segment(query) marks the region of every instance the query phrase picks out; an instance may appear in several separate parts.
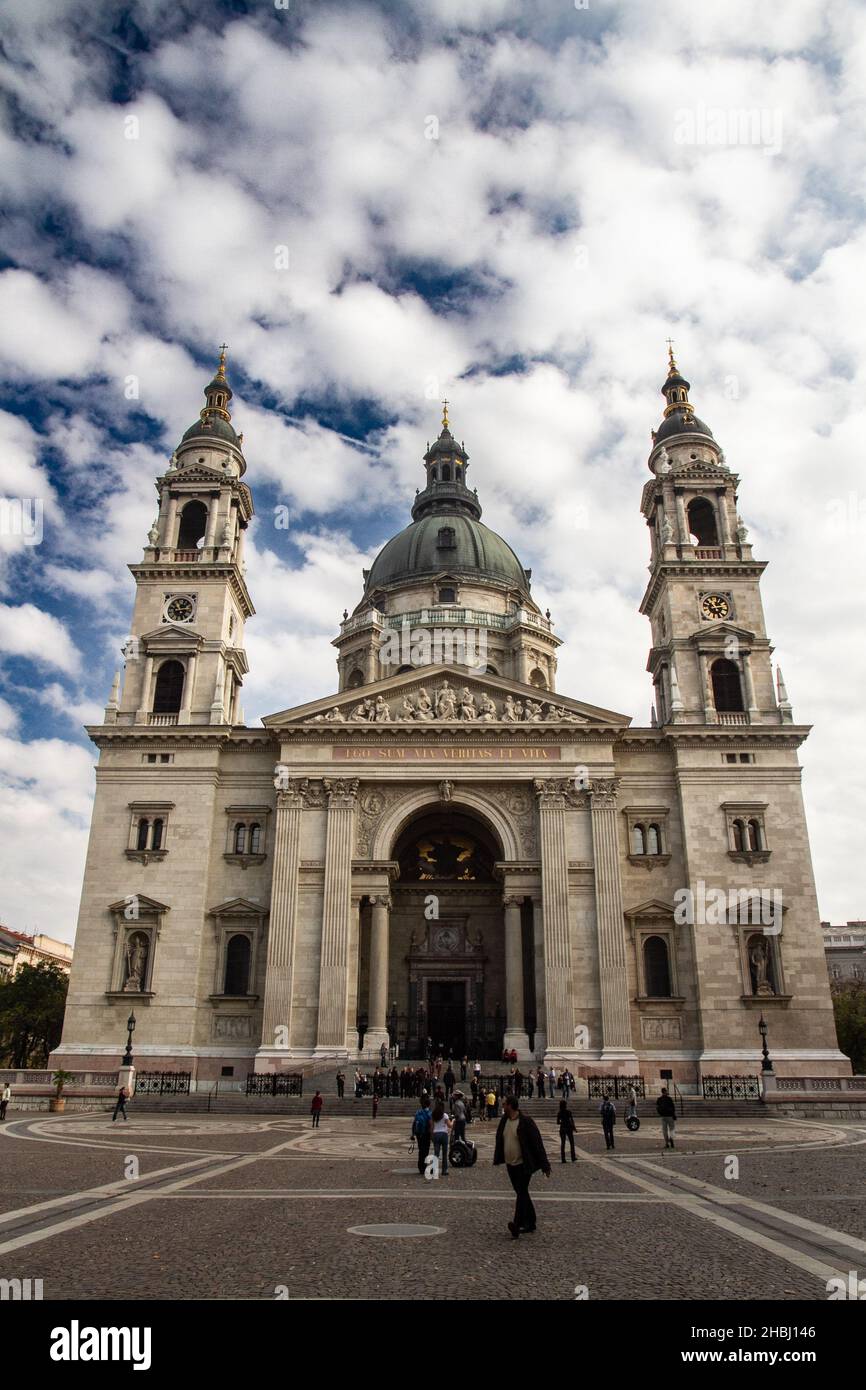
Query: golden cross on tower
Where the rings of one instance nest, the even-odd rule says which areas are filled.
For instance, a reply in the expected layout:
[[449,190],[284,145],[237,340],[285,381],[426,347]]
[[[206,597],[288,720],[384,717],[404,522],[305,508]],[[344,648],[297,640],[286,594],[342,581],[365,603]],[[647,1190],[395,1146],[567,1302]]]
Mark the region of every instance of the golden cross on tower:
[[671,372],[674,372],[678,370],[674,357],[673,350],[673,340],[669,338],[666,339],[669,349],[669,367]]
[[449,427],[448,413],[447,409],[449,403],[447,399],[443,399],[443,412],[442,423],[443,429],[447,430]]
[[227,348],[227,343],[220,344],[220,354],[218,370],[219,374],[224,374],[225,368],[225,363]]

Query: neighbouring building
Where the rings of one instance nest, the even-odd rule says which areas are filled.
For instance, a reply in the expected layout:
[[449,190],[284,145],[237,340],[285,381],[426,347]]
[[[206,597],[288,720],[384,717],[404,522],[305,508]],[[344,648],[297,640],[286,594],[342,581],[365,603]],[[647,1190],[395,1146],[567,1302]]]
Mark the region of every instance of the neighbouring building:
[[68,943],[63,942],[41,933],[25,934],[3,926],[0,930],[0,971],[2,971],[5,953],[2,938],[7,937],[16,947],[10,973],[14,976],[25,965],[52,964],[69,974],[73,957],[73,947]]
[[866,921],[850,921],[843,925],[833,925],[827,922],[821,922],[827,967],[832,986],[859,981],[866,982]]
[[[374,1054],[386,1042],[417,1058],[428,1045],[498,1059],[503,1048],[589,1074],[673,1071],[675,1080],[758,1069],[762,1015],[779,1074],[850,1074],[836,1037],[802,798],[798,750],[810,730],[795,720],[766,630],[760,588],[763,571],[738,512],[739,481],[708,426],[696,416],[672,353],[640,505],[647,524],[651,572],[640,607],[651,629],[652,716],[647,726],[556,689],[558,636],[531,593],[531,575],[508,543],[484,525],[478,491],[469,484],[469,456],[444,415],[440,435],[426,451],[408,526],[386,544],[364,576],[362,598],[338,626],[336,691],[246,727],[241,710],[245,624],[254,616],[243,549],[253,510],[242,437],[233,428],[224,353],[201,411],[156,483],[158,511],[140,561],[131,565],[137,590],[123,682],[116,678],[102,724],[88,731],[99,751],[96,795],[63,1039],[51,1062],[86,1069],[118,1055],[132,1008],[139,1065],[192,1071],[197,1081]],[[644,557],[616,552],[611,564],[642,570]],[[592,632],[585,632],[586,685],[592,684]],[[477,479],[482,487],[496,475],[490,458]]]

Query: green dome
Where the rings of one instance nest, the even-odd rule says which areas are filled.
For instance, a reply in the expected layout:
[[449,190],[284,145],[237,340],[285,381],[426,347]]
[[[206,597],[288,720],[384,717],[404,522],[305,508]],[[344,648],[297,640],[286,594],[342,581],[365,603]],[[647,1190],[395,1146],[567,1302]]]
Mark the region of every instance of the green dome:
[[207,439],[221,439],[238,447],[238,437],[232,425],[219,417],[215,416],[205,421],[198,420],[186,430],[182,437],[181,443],[200,437]]
[[365,589],[367,593],[384,586],[446,571],[503,582],[528,593],[529,581],[520,561],[506,541],[473,517],[453,510],[423,515],[385,544],[374,561],[368,574]]

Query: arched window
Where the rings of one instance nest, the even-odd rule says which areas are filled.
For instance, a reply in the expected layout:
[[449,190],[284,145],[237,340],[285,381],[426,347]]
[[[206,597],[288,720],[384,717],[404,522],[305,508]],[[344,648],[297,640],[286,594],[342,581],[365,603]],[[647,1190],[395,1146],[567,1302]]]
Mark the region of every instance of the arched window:
[[697,546],[715,546],[719,544],[715,509],[706,498],[696,498],[690,502],[687,509],[688,525],[690,533],[695,539]]
[[200,545],[206,533],[208,514],[207,508],[201,501],[193,500],[185,505],[181,513],[180,526],[177,545],[181,549],[193,549]]
[[164,825],[163,819],[158,818],[153,821],[151,844],[151,850],[158,850],[162,848],[163,833]]
[[136,846],[137,850],[142,851],[147,849],[148,845],[149,821],[146,819],[141,819],[138,824]]
[[637,824],[632,827],[631,834],[631,853],[634,855],[644,855],[646,852],[646,844],[644,830],[642,825]]
[[747,849],[747,840],[744,823],[738,819],[733,822],[732,828],[734,847],[735,851],[741,852]]
[[248,852],[251,854],[261,854],[261,825],[258,823],[252,823],[249,828],[249,833]]
[[661,853],[661,842],[659,828],[656,824],[650,824],[647,829],[647,855],[657,855]]
[[646,992],[648,997],[659,998],[669,998],[671,994],[671,984],[667,942],[660,936],[649,936],[644,941],[644,965]]
[[234,854],[244,854],[246,851],[246,825],[243,823],[239,823],[235,826],[234,839]]
[[547,689],[547,681],[545,675],[539,668],[535,668],[530,675],[530,684],[536,688]]
[[760,823],[753,819],[748,822],[748,849],[755,851],[762,849]]
[[741,683],[739,670],[735,663],[726,658],[720,658],[713,662],[711,669],[711,677],[715,709],[719,712],[742,712],[744,707]]
[[156,679],[153,707],[153,713],[176,713],[180,710],[184,683],[184,667],[178,660],[166,660],[159,668]]
[[486,670],[486,675],[497,676],[499,674],[497,670],[494,666],[488,664]]
[[355,667],[350,674],[347,683],[347,688],[353,689],[359,687],[363,684],[364,680],[362,671]]
[[442,481],[451,481],[451,467],[447,464],[443,464],[441,470],[441,477]]
[[234,934],[228,941],[226,949],[226,959],[224,993],[228,995],[245,995],[249,993],[249,977],[251,950],[249,937]]

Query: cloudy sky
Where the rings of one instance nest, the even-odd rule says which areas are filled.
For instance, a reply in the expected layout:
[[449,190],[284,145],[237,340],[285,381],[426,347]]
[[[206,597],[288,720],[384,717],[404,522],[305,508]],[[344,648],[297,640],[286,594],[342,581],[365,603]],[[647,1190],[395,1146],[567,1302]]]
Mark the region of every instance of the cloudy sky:
[[[232,0],[227,2],[10,0],[0,56],[7,99],[0,157],[4,225],[0,273],[0,496],[42,500],[42,543],[0,535],[0,785],[4,864],[0,921],[72,939],[88,828],[95,753],[80,726],[100,718],[132,610],[131,576],[155,512],[154,478],[197,411],[223,339],[258,512],[247,572],[258,615],[248,628],[247,722],[335,688],[333,638],[341,612],[359,600],[362,568],[406,519],[445,394],[488,522],[513,543],[562,636],[559,689],[648,722],[647,625],[636,609],[647,577],[648,539],[638,507],[670,335],[696,404],[742,479],[740,505],[758,557],[771,562],[762,585],[768,625],[798,721],[816,725],[802,755],[822,918],[866,917],[861,822],[866,816],[864,729],[864,365],[866,306],[863,210],[865,33],[859,5],[815,0],[699,6],[691,0],[590,0]],[[290,529],[274,526],[275,507],[289,507]]]

